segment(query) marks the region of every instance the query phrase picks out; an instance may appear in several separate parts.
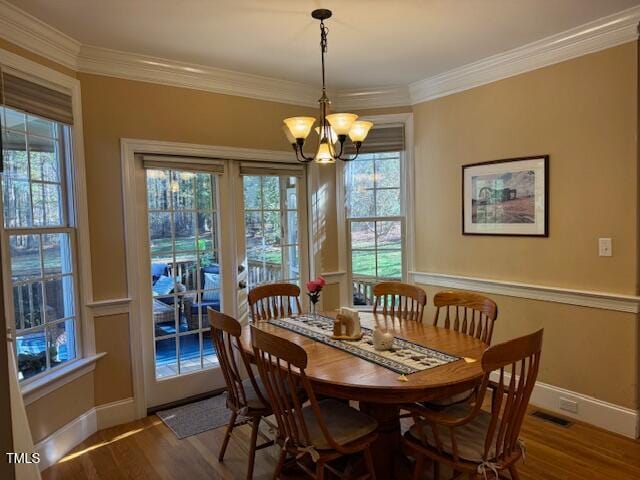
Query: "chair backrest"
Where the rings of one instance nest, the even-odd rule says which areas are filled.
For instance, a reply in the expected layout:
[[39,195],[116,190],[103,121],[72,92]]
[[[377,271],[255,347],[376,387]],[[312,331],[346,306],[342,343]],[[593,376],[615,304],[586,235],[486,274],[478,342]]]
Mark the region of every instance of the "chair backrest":
[[399,282],[380,282],[373,286],[373,293],[375,297],[373,308],[374,313],[380,312],[384,314],[398,315],[399,317],[422,321],[425,306],[427,299],[427,294],[422,288],[412,285]]
[[286,443],[286,448],[296,451],[313,446],[309,434],[309,430],[302,412],[302,406],[304,402],[299,385],[303,387],[316,417],[317,422],[329,445],[336,450],[342,450],[330,433],[322,416],[314,393],[304,371],[307,365],[307,353],[302,347],[282,338],[251,326],[253,348],[261,379],[267,394],[278,425],[279,440]]
[[255,287],[248,293],[248,302],[250,307],[251,315],[253,321],[265,320],[290,316],[301,312],[301,307],[299,299],[300,289],[297,285],[286,283],[275,283]]
[[[498,309],[496,304],[493,300],[473,292],[461,292],[448,291],[437,293],[434,297],[434,305],[436,309],[434,321],[434,326],[438,326],[439,320],[443,317],[443,326],[448,329],[452,329],[475,337],[490,345],[491,343],[494,325],[498,314]],[[440,311],[444,309],[444,315]]]
[[[243,373],[240,367],[242,365],[249,378],[258,397],[266,407],[268,404],[257,385],[247,357],[240,345],[241,325],[236,319],[215,310],[209,308],[208,313],[211,329],[211,333],[217,356],[227,388],[227,403],[229,407],[237,411],[247,407],[246,394],[243,385]],[[239,364],[235,357],[239,357],[241,363]]]
[[[485,373],[482,386],[478,391],[477,404],[482,404],[491,373],[497,371],[499,375],[492,407],[492,416],[485,440],[484,449],[484,459],[492,461],[507,462],[520,455],[519,435],[526,411],[536,380],[539,368],[543,337],[543,330],[491,347],[484,352],[482,359],[482,366]],[[495,447],[495,454],[490,453]]]

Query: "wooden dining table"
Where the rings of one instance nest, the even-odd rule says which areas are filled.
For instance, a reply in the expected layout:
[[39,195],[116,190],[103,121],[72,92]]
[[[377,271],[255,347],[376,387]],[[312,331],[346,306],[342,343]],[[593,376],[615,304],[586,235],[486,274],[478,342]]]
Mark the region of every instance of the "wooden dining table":
[[[481,357],[488,345],[473,337],[455,331],[388,315],[360,312],[361,325],[372,329],[377,325],[387,329],[392,335],[460,358],[456,361],[403,376],[387,368],[331,346],[321,343],[303,335],[264,321],[252,323],[254,327],[275,334],[303,347],[308,355],[308,365],[305,372],[316,394],[359,402],[359,409],[378,421],[378,436],[371,449],[378,478],[393,478],[397,461],[402,458],[401,447],[400,404],[433,400],[465,391],[475,386],[482,376]],[[249,326],[244,326],[241,339],[242,347],[249,355],[253,356]],[[321,315],[335,317],[332,311]]]

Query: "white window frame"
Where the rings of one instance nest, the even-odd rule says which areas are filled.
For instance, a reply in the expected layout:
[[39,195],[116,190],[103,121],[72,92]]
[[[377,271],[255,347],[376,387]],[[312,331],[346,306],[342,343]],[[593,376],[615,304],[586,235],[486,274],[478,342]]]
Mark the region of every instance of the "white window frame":
[[[27,405],[94,369],[96,360],[105,354],[96,354],[93,315],[91,308],[93,301],[86,184],[81,96],[81,90],[79,80],[0,48],[0,65],[3,71],[66,94],[71,96],[74,122],[72,129],[72,147],[71,162],[73,173],[67,172],[67,188],[72,188],[75,211],[75,225],[71,228],[75,231],[74,260],[75,268],[77,309],[76,316],[76,358],[25,380],[20,384],[24,401]],[[7,323],[13,329],[15,325],[13,310],[13,294],[11,282],[5,280],[4,298]],[[5,279],[11,279],[9,250],[3,237],[3,274]]]
[[[413,117],[412,113],[367,116],[361,118],[374,122],[374,125],[403,125],[405,136],[405,149],[401,154],[401,177],[400,181],[401,197],[401,215],[403,223],[402,262],[403,274],[402,281],[409,281],[414,270],[414,190]],[[337,278],[340,286],[340,305],[353,305],[353,294],[352,289],[353,281],[351,265],[350,220],[347,216],[345,177],[346,163],[339,161],[336,170],[336,196],[338,243],[338,263],[339,267],[337,272],[328,272],[329,276]],[[357,220],[392,220],[398,217],[371,217]],[[359,310],[370,311],[372,306],[357,306]]]

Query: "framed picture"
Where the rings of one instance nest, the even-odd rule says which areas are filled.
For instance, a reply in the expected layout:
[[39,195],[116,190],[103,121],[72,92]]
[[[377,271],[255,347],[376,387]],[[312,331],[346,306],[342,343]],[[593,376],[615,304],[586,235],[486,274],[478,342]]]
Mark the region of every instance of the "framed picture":
[[462,185],[463,193],[462,232],[466,235],[548,236],[548,155],[498,160],[462,166]]

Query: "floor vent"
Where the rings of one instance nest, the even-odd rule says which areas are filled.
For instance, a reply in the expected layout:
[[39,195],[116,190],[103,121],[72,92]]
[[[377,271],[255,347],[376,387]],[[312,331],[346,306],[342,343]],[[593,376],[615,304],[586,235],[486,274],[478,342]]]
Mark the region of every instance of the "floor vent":
[[557,425],[566,428],[573,424],[569,420],[547,413],[539,410],[535,410],[531,415],[540,419]]

